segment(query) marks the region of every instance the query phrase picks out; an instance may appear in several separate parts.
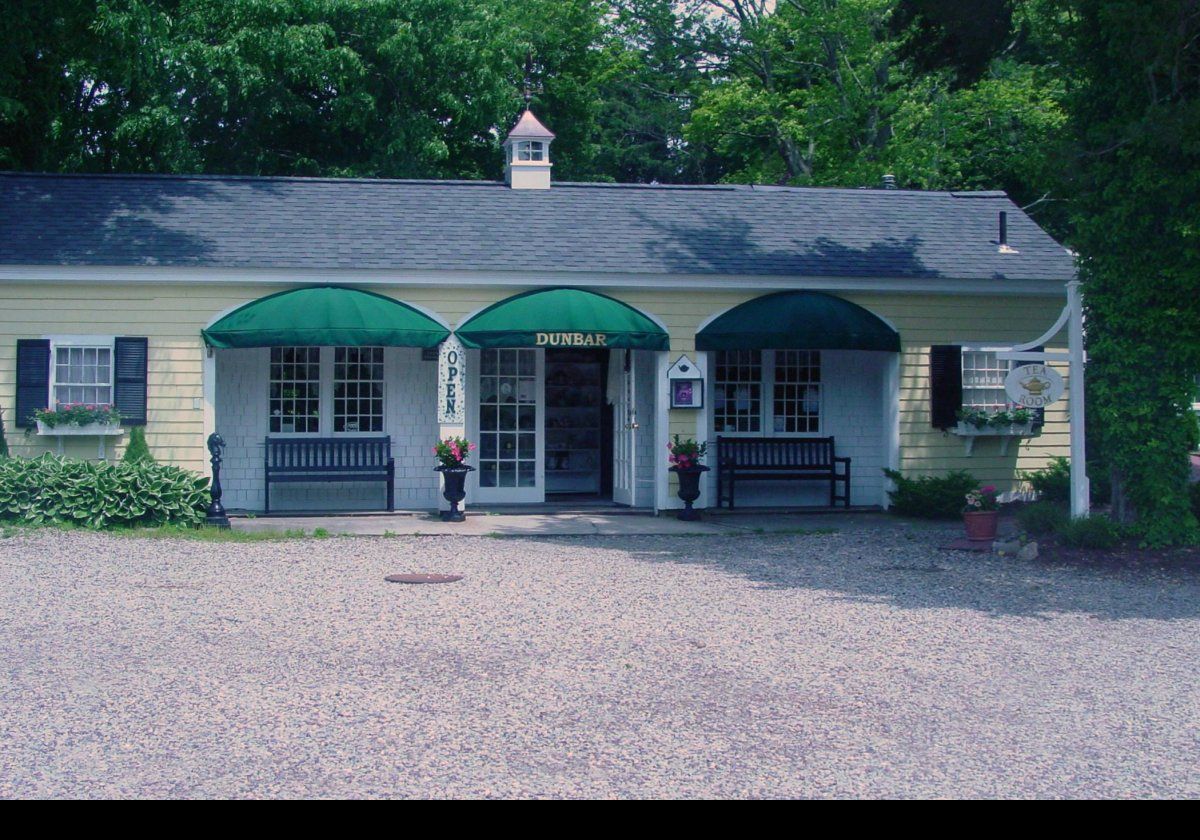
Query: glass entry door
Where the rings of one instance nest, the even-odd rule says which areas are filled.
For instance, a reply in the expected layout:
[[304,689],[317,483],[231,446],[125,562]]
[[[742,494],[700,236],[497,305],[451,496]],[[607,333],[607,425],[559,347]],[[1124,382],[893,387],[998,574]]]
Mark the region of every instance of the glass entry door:
[[544,360],[542,351],[534,349],[485,349],[480,351],[477,412],[478,462],[478,500],[484,503],[539,502],[544,500],[544,476],[542,435],[544,408]]

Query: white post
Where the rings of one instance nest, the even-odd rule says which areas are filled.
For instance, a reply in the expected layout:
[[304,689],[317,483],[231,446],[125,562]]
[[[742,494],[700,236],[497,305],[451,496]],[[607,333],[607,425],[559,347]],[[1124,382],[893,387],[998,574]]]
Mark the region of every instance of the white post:
[[1070,472],[1072,518],[1087,517],[1090,511],[1090,489],[1086,471],[1085,382],[1085,361],[1083,341],[1083,320],[1080,280],[1067,282],[1069,317],[1068,324],[1069,374]]

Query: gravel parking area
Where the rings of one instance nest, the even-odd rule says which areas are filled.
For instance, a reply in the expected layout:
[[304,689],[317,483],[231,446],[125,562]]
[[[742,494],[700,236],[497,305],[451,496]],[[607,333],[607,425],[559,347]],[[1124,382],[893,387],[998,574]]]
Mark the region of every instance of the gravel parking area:
[[[48,530],[0,540],[0,797],[371,797],[1186,796],[1200,796],[1200,571],[1063,567],[935,550],[929,531],[864,527],[825,535],[536,538],[337,538],[243,544],[134,539]],[[466,579],[447,586],[384,584],[384,574],[410,571],[457,572]]]

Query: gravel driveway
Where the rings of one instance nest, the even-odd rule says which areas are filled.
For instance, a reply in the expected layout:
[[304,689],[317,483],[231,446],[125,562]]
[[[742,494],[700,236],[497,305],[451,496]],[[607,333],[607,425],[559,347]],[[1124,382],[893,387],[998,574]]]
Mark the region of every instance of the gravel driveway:
[[[828,535],[600,538],[350,538],[243,544],[134,539],[45,531],[0,541],[0,797],[494,796],[596,797],[809,796],[1200,796],[1200,571],[1090,570],[937,551],[928,531],[867,528]],[[464,581],[439,587],[385,584],[384,574],[417,570],[462,572]]]

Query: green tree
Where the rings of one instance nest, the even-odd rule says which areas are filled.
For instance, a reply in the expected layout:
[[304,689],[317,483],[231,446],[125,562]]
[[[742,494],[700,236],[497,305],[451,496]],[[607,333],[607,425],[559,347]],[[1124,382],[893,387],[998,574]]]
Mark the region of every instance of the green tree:
[[1114,472],[1114,503],[1122,520],[1135,522],[1150,545],[1195,542],[1199,530],[1187,503],[1188,453],[1197,443],[1196,419],[1190,410],[1194,376],[1200,369],[1200,114],[1200,6],[1197,0],[1076,0],[1071,11],[1075,88],[1070,92],[1069,105],[1076,156],[1070,184],[1075,194],[1073,213],[1088,315],[1089,389],[1104,456]]
[[698,8],[667,0],[615,0],[606,24],[598,83],[600,101],[594,167],[596,177],[623,183],[709,183],[718,175],[704,146],[686,143],[682,133],[697,95],[705,85],[705,68],[708,57],[701,46],[704,19]]
[[123,463],[138,463],[143,462],[156,463],[147,443],[144,426],[133,426],[130,430],[129,440],[122,458]]

